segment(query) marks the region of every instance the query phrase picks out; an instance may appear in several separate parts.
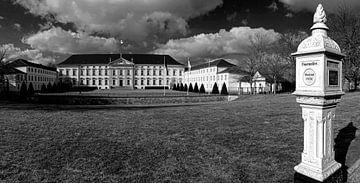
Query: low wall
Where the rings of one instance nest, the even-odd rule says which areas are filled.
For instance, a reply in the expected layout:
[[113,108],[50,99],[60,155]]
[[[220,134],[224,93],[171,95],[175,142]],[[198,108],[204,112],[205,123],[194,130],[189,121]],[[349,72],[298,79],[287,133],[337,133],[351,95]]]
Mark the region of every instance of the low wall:
[[51,95],[37,95],[31,98],[32,101],[38,103],[55,104],[78,105],[142,105],[159,104],[194,103],[213,102],[222,101],[227,101],[234,100],[234,97],[224,95],[194,96],[162,96],[140,97],[114,97],[92,96],[73,96]]

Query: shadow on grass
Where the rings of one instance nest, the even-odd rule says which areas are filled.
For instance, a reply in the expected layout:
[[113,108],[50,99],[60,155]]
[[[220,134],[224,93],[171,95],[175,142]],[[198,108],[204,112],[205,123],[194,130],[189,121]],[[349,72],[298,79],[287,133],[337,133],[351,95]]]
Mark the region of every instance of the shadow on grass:
[[0,100],[0,109],[24,110],[33,110],[56,111],[78,111],[101,110],[116,110],[120,109],[125,110],[138,110],[158,108],[181,107],[187,106],[191,106],[210,105],[217,102],[197,103],[187,103],[171,104],[171,103],[148,105],[131,105],[133,104],[123,105],[74,105],[52,104],[37,104],[27,103],[15,101],[8,101]]
[[[334,147],[335,153],[335,160],[341,164],[342,166],[341,168],[325,180],[324,181],[325,183],[338,182],[343,182],[343,183],[347,182],[348,173],[347,172],[348,167],[345,165],[347,152],[351,143],[355,138],[356,136],[356,132],[357,128],[354,126],[352,122],[350,122],[347,126],[341,129],[338,134],[334,141],[335,143]],[[300,174],[296,172],[294,176],[294,182],[297,183],[320,183],[320,182],[303,175]]]
[[354,140],[356,136],[356,132],[357,128],[353,125],[353,122],[350,122],[347,126],[339,130],[339,132],[337,136],[334,141],[335,141],[334,149],[335,151],[335,160],[341,164],[343,166],[341,167],[344,179],[344,182],[346,182],[348,177],[347,172],[348,167],[345,164],[346,160],[346,156],[350,145],[353,140]]

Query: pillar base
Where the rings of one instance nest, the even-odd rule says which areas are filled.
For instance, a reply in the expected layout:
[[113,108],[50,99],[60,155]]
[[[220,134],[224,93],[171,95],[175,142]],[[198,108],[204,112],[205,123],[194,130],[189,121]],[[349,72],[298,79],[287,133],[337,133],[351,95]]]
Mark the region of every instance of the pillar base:
[[307,176],[296,172],[294,175],[294,183],[342,183],[346,182],[346,177],[344,177],[343,169],[340,169],[336,171],[331,175],[324,180],[323,181],[319,181]]
[[341,168],[341,164],[333,160],[333,162],[329,163],[329,165],[325,168],[322,171],[321,168],[320,168],[309,165],[305,163],[301,163],[298,165],[294,167],[295,171],[307,177],[315,180],[321,182],[325,182],[323,181],[329,178],[327,177],[329,177],[336,172]]

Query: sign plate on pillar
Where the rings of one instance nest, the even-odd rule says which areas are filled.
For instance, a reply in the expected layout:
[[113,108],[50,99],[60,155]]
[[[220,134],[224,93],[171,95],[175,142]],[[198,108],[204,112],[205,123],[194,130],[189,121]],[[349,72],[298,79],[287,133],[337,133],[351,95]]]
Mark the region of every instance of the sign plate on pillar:
[[316,74],[314,70],[310,68],[306,69],[303,75],[303,80],[305,84],[305,85],[310,86],[314,84],[316,80]]

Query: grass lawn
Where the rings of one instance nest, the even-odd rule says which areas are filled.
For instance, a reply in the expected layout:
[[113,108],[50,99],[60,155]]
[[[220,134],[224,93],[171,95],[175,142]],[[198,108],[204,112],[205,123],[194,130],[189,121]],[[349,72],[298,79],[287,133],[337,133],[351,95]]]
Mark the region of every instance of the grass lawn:
[[[257,96],[243,96],[238,100],[226,103],[181,107],[151,108],[133,108],[121,109],[117,108],[77,109],[59,109],[54,105],[42,106],[36,105],[4,103],[0,104],[0,182],[202,182],[206,183],[211,182],[293,182],[293,167],[299,163],[303,144],[303,123],[301,119],[299,106],[292,95],[259,95]],[[355,127],[360,128],[360,93],[346,94],[338,107],[335,125],[336,132],[352,122]],[[357,130],[355,142],[358,146],[351,145],[349,151],[359,152],[359,130]]]
[[[138,89],[140,90],[122,89],[108,89],[104,90],[96,90],[84,92],[75,92],[55,93],[46,93],[42,95],[63,95],[68,96],[66,95],[85,96],[96,96],[115,97],[149,97],[158,96],[163,97],[164,95],[164,90],[160,89],[154,89],[146,90]],[[189,93],[182,91],[178,91],[165,89],[165,96],[185,96],[189,95],[190,96],[209,95],[209,93],[203,93],[205,94],[199,93],[189,92]]]

